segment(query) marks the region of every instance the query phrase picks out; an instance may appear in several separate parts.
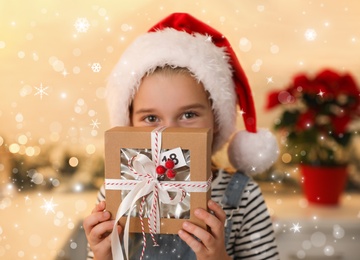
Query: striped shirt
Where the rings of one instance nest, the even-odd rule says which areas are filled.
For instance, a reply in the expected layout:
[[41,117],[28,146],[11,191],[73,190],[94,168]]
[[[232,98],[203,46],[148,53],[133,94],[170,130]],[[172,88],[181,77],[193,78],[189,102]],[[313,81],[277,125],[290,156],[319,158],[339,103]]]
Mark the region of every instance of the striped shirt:
[[[279,256],[274,234],[271,218],[270,217],[259,186],[254,181],[250,179],[243,191],[240,204],[238,208],[234,208],[226,205],[222,205],[223,209],[227,216],[227,222],[231,221],[232,223],[229,239],[226,245],[227,253],[234,259],[261,260],[274,260],[279,259]],[[220,204],[226,189],[231,179],[232,175],[222,170],[218,170],[218,176],[212,181],[212,189],[211,196],[213,200]],[[105,190],[102,186],[97,196],[98,201],[105,200]],[[93,253],[89,247],[88,259],[93,259]],[[166,259],[172,259],[170,254]],[[157,256],[152,259],[159,259]],[[178,254],[175,259],[179,259]],[[180,259],[186,259],[182,257]]]

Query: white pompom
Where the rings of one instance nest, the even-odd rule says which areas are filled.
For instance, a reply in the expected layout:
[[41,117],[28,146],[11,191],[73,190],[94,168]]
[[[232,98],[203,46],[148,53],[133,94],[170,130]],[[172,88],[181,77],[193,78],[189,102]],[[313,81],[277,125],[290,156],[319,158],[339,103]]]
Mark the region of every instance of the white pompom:
[[252,133],[245,131],[240,131],[236,133],[232,138],[229,144],[228,150],[228,154],[229,160],[232,165],[235,169],[243,172],[248,174],[252,174],[261,173],[268,169],[277,159],[279,152],[277,141],[274,135],[270,131],[263,129],[258,129],[257,133]]

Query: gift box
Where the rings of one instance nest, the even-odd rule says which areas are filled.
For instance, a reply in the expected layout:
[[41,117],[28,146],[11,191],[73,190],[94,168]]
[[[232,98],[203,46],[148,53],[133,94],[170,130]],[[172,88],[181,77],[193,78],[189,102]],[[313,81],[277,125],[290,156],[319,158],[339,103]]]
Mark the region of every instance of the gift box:
[[[210,198],[211,172],[211,152],[212,134],[211,129],[199,128],[165,128],[160,131],[151,127],[115,127],[105,132],[105,182],[107,210],[111,213],[113,219],[119,218],[121,225],[125,226],[126,222],[130,217],[129,231],[138,233],[145,232],[149,233],[176,234],[182,228],[182,223],[186,220],[206,229],[206,225],[194,216],[194,209],[199,207],[207,209],[207,202]],[[170,158],[174,165],[165,164]],[[159,167],[161,168],[160,175],[157,171]],[[155,229],[156,224],[160,229]],[[151,226],[156,232],[151,231]]]

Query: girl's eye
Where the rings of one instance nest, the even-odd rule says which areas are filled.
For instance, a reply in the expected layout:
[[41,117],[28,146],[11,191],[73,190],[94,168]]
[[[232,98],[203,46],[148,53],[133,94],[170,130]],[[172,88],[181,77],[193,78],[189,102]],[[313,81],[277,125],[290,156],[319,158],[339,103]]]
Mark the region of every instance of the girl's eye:
[[150,116],[146,116],[144,120],[145,121],[149,123],[157,122],[157,117],[153,115],[148,115]]
[[190,119],[195,117],[197,115],[193,112],[186,112],[183,114],[183,118],[186,119]]

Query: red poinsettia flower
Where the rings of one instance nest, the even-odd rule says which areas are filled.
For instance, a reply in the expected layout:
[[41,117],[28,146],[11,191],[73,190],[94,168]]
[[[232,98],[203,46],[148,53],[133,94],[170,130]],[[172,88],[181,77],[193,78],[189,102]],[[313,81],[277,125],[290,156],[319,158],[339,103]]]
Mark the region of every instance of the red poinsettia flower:
[[272,91],[274,92],[270,92],[268,95],[266,106],[266,109],[270,109],[275,107],[280,104],[278,97],[279,93],[279,91]]
[[271,92],[269,93],[266,105],[266,109],[271,109],[279,105],[286,105],[291,104],[296,102],[296,97],[293,96],[290,91],[284,90],[286,91],[277,91]]
[[[347,74],[340,78],[339,84],[341,87],[339,88],[339,92],[342,93],[349,95],[356,96],[358,96],[359,98],[360,93],[354,80],[349,74]],[[358,101],[360,100],[358,99],[357,99]]]
[[329,95],[334,98],[336,98],[340,96],[340,95],[359,96],[360,93],[354,80],[350,74],[340,75],[337,73],[333,71],[329,70],[325,70],[321,72],[315,77],[314,82],[321,84],[323,86],[323,90],[325,94]]
[[280,90],[270,92],[267,100],[266,109],[271,109],[275,107],[282,107],[284,110],[279,120],[276,120],[275,129],[286,131],[289,143],[288,148],[295,147],[300,148],[304,157],[297,155],[293,158],[298,158],[303,163],[330,164],[334,165],[335,161],[334,153],[339,150],[332,146],[335,143],[344,148],[348,145],[351,136],[357,132],[349,130],[349,124],[360,117],[360,91],[353,77],[349,73],[342,74],[330,69],[324,69],[313,77],[303,74],[298,74],[294,76],[292,81],[284,90]]
[[310,128],[314,126],[316,118],[316,114],[315,111],[309,110],[304,113],[300,114],[296,123],[296,128],[294,128],[298,131],[303,131]]
[[299,92],[312,93],[312,92],[316,93],[316,92],[313,88],[312,83],[307,76],[303,74],[298,74],[300,75],[296,75],[293,79],[293,84],[289,87],[293,92],[294,93]]
[[332,127],[333,127],[333,130],[336,135],[345,134],[343,133],[347,132],[347,127],[348,125],[351,121],[352,120],[350,116],[346,116],[336,117],[335,116],[330,118]]

